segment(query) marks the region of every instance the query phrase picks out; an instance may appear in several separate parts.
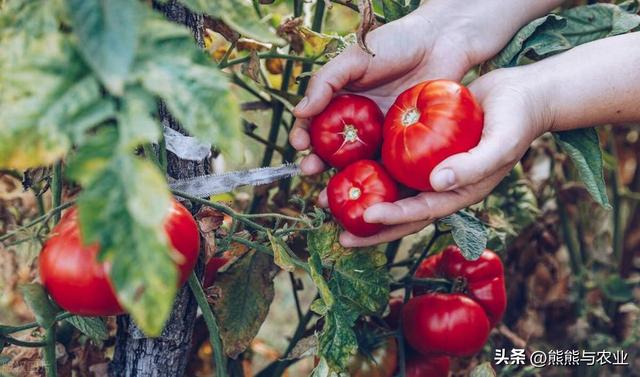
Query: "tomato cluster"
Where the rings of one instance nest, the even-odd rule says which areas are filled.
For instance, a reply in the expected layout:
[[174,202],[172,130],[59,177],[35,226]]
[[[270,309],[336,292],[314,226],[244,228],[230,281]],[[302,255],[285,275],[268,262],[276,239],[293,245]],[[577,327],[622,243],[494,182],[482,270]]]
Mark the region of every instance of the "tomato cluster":
[[[431,191],[430,174],[437,165],[451,155],[468,151],[479,143],[483,127],[483,111],[467,88],[455,82],[446,80],[434,80],[421,83],[401,93],[385,117],[374,101],[365,97],[351,94],[335,96],[325,110],[311,121],[310,130],[311,144],[316,154],[330,165],[341,171],[332,178],[328,186],[329,206],[336,219],[345,229],[358,236],[371,236],[380,231],[383,226],[366,223],[363,218],[364,210],[374,204],[398,199],[397,182],[410,188],[423,191]],[[383,167],[374,161],[381,154]]]
[[[77,208],[73,207],[67,211],[56,226],[52,229],[51,236],[46,242],[39,256],[39,269],[41,281],[52,298],[64,309],[74,314],[90,316],[107,316],[121,314],[124,310],[118,301],[109,274],[110,264],[106,261],[99,261],[97,257],[100,249],[98,244],[85,245],[82,241]],[[164,223],[164,230],[173,248],[179,257],[174,258],[179,274],[179,285],[185,284],[197,261],[200,246],[199,231],[195,221],[187,209],[174,199]]]
[[503,265],[499,257],[487,248],[478,259],[474,261],[466,260],[457,246],[450,246],[440,253],[424,260],[416,272],[416,278],[444,278],[452,281],[452,293],[429,292],[419,289],[414,289],[414,295],[402,309],[402,318],[403,332],[407,341],[413,349],[424,355],[468,356],[479,352],[486,342],[492,327],[500,321],[506,309],[506,294]]

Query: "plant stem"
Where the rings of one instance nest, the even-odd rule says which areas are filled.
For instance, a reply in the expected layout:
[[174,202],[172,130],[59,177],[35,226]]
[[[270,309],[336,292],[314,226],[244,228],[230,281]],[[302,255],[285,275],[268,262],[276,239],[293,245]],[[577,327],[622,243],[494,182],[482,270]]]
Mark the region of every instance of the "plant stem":
[[391,266],[393,263],[395,259],[397,252],[402,241],[402,239],[399,239],[388,243],[386,248],[385,253],[387,260],[387,266]]
[[[53,198],[52,207],[55,208],[60,206],[62,198],[62,187],[63,183],[62,170],[62,161],[57,161],[54,166],[54,170],[52,182],[52,192]],[[58,223],[60,219],[60,212],[55,212],[53,216],[54,225]]]
[[299,298],[297,289],[296,280],[295,276],[293,272],[289,272],[289,276],[292,288],[292,292],[294,299],[297,313],[299,322],[301,320],[303,316]]
[[44,215],[40,216],[27,224],[20,227],[0,237],[0,242],[1,242],[12,237],[18,233],[35,225],[44,221],[48,221],[49,218],[54,215],[73,205],[75,202],[73,199],[52,209]]
[[614,132],[610,130],[608,135],[609,141],[609,153],[613,156],[615,163],[611,170],[612,203],[613,229],[613,255],[617,264],[619,264],[621,259],[624,243],[624,234],[621,203],[621,188],[622,186],[618,169],[619,163],[615,141],[615,136]]
[[164,137],[165,136],[162,136],[159,142],[159,151],[158,156],[160,167],[162,172],[166,172],[167,170],[168,163],[167,158],[166,141]]
[[43,349],[44,355],[44,366],[46,373],[47,377],[56,377],[57,375],[56,345],[56,322],[54,322],[50,327],[46,329],[45,338],[45,344]]
[[[314,59],[303,56],[292,55],[288,54],[284,54],[271,51],[258,53],[258,58],[263,59],[284,59],[288,61],[299,61],[314,64],[322,65],[324,63],[319,62]],[[225,68],[246,62],[250,60],[250,55],[248,55],[243,57],[227,61],[228,62],[221,62],[219,65],[220,69]]]
[[17,339],[7,336],[0,336],[0,343],[4,342],[13,345],[21,347],[24,347],[35,348],[43,347],[48,343],[44,342],[35,342],[25,341]]
[[213,353],[216,372],[216,377],[226,377],[226,360],[220,336],[218,324],[204,293],[196,275],[192,273],[189,278],[188,283],[191,290],[202,312],[206,324],[209,331],[209,339],[213,349]]
[[[7,335],[22,331],[31,329],[39,327],[39,324],[36,322],[32,322],[30,323],[17,326],[8,326],[0,325],[0,335]],[[74,315],[68,312],[64,312],[57,315],[55,321],[58,322],[66,319]]]

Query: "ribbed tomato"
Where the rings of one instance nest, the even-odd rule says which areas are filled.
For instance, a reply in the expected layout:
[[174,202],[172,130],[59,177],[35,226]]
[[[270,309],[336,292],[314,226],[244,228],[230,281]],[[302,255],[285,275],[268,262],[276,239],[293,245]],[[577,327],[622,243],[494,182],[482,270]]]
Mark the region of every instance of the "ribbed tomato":
[[[507,303],[503,264],[499,256],[489,249],[485,250],[477,260],[473,261],[466,260],[457,246],[450,245],[441,252],[424,260],[415,273],[416,278],[443,278],[460,281],[464,293],[483,307],[492,327],[500,321],[506,309]],[[413,293],[420,294],[425,292],[418,288]]]
[[396,184],[381,165],[371,160],[361,160],[350,165],[332,177],[327,185],[327,193],[329,206],[334,217],[345,229],[357,236],[364,237],[374,235],[383,228],[382,224],[365,222],[363,216],[366,209],[374,204],[384,202],[391,202],[398,199],[398,192]]
[[[66,212],[58,224],[54,227],[39,256],[39,269],[41,281],[52,298],[64,309],[74,314],[92,316],[109,316],[123,313],[123,309],[117,299],[108,275],[109,263],[97,261],[99,245],[82,245],[77,208],[73,207]],[[174,249],[182,257],[176,262],[179,270],[179,285],[185,284],[197,261],[200,243],[197,224],[187,209],[174,199],[164,225],[165,231]]]
[[480,351],[488,338],[490,327],[489,321],[483,308],[470,298],[462,294],[430,293],[412,298],[404,305],[402,319],[403,333],[409,345],[421,354],[427,355],[470,356]]
[[400,94],[386,116],[383,133],[382,162],[394,179],[411,188],[423,191],[432,191],[430,176],[433,169],[441,162],[452,155],[468,151],[479,143],[483,128],[483,112],[481,107],[467,88],[455,82],[446,80],[435,80],[421,83]]
[[366,97],[350,94],[345,94],[334,97],[327,107],[318,115],[313,118],[309,128],[311,144],[315,153],[327,163],[336,168],[341,169],[354,162],[365,159],[373,159],[378,155],[382,142],[382,129],[385,117],[375,102]]

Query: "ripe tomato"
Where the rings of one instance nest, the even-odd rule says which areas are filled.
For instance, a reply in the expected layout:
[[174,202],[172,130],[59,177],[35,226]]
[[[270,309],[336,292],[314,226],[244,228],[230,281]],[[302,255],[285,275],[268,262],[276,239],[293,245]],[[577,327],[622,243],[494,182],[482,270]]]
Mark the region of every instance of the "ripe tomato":
[[397,368],[398,359],[397,352],[397,342],[393,337],[389,337],[378,347],[364,354],[360,352],[350,358],[347,368],[349,377],[392,377]]
[[405,370],[406,372],[406,377],[448,377],[450,368],[450,358],[446,356],[427,356],[415,354],[411,354],[407,357]]
[[212,257],[207,264],[205,268],[203,287],[206,288],[211,287],[214,283],[216,279],[218,270],[224,266],[228,262],[229,258],[223,257]]
[[382,128],[385,117],[375,102],[366,97],[350,94],[345,94],[334,97],[327,107],[318,115],[312,119],[309,130],[311,144],[315,153],[331,166],[341,169],[356,161],[366,159],[372,159],[376,157],[382,143]]
[[395,201],[398,197],[398,192],[396,184],[381,165],[371,160],[361,160],[352,164],[332,177],[327,185],[327,191],[329,206],[333,215],[344,228],[355,235],[363,237],[373,235],[382,229],[384,225],[365,222],[363,216],[365,210],[372,205],[378,203]]
[[483,128],[483,111],[469,90],[456,82],[445,80],[434,80],[419,84],[400,94],[385,117],[382,152],[382,161],[394,179],[413,189],[431,192],[430,175],[433,169],[441,162],[452,155],[468,151],[479,143]]
[[403,308],[403,332],[407,341],[415,350],[424,355],[470,356],[480,351],[487,340],[490,329],[489,321],[482,307],[470,298],[462,294],[429,293],[424,295],[413,297]]
[[[469,261],[464,258],[459,248],[453,245],[446,248],[440,253],[425,259],[421,264],[415,274],[416,278],[432,278],[437,277],[460,281],[464,286],[464,293],[483,307],[492,327],[500,321],[506,309],[507,304],[503,265],[499,256],[492,251],[487,249],[481,254],[480,258],[474,261]],[[414,293],[419,294],[424,292],[417,288]]]
[[[117,299],[108,274],[110,266],[108,262],[98,262],[99,245],[82,246],[77,210],[76,206],[66,212],[59,223],[53,229],[39,256],[39,269],[41,281],[50,295],[61,307],[74,314],[92,316],[106,316],[124,313]],[[173,199],[171,208],[164,225],[165,231],[173,247],[180,257],[175,259],[179,271],[179,285],[184,284],[197,262],[200,244],[197,224],[187,209]]]

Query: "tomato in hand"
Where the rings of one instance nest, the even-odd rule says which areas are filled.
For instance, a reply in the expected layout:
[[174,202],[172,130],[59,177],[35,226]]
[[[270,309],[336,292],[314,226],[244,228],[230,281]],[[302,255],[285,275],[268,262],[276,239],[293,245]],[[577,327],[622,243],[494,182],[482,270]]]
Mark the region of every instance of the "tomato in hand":
[[350,358],[347,368],[349,377],[392,377],[397,368],[398,359],[397,350],[397,341],[392,337],[387,337],[381,345],[372,350],[367,350],[366,353],[360,352]]
[[311,144],[315,153],[327,163],[336,168],[341,169],[354,162],[365,159],[373,159],[378,155],[382,142],[382,130],[385,117],[375,102],[366,97],[351,94],[337,95],[321,113],[312,119],[309,129]]
[[446,356],[427,356],[415,354],[410,354],[407,358],[405,367],[406,377],[449,377],[450,363],[451,363],[450,358]]
[[327,193],[329,206],[334,217],[346,230],[357,236],[364,237],[374,235],[383,228],[382,224],[365,222],[363,215],[366,209],[374,204],[384,202],[391,202],[398,199],[398,192],[396,184],[381,165],[373,161],[367,160],[361,160],[352,164],[332,177],[327,185]]
[[435,80],[421,83],[407,90],[399,95],[387,114],[384,124],[382,154],[382,162],[394,179],[411,188],[423,191],[432,191],[430,176],[433,169],[441,162],[452,155],[469,151],[479,143],[483,128],[483,112],[481,107],[467,88],[455,82],[446,80]]
[[[109,277],[109,262],[98,262],[99,245],[82,245],[77,208],[73,207],[65,213],[61,220],[52,230],[52,235],[46,242],[39,256],[39,269],[41,281],[55,302],[66,310],[74,314],[90,316],[106,316],[120,314],[124,312],[117,299]],[[179,284],[182,285],[187,280],[197,261],[200,244],[198,226],[188,210],[177,201],[172,200],[171,209],[165,220],[164,229],[174,249],[180,257],[175,259],[179,272]]]
[[490,330],[490,324],[483,308],[470,298],[462,294],[428,293],[411,299],[403,306],[403,332],[406,340],[415,350],[424,355],[470,356],[480,351],[487,340]]
[[[500,321],[506,309],[507,304],[503,265],[499,256],[489,249],[485,250],[477,260],[473,261],[466,260],[457,246],[451,245],[446,248],[440,253],[425,259],[416,271],[415,278],[443,278],[454,280],[462,284],[462,289],[464,293],[483,307],[492,327]],[[413,290],[415,294],[425,293],[419,287]]]

